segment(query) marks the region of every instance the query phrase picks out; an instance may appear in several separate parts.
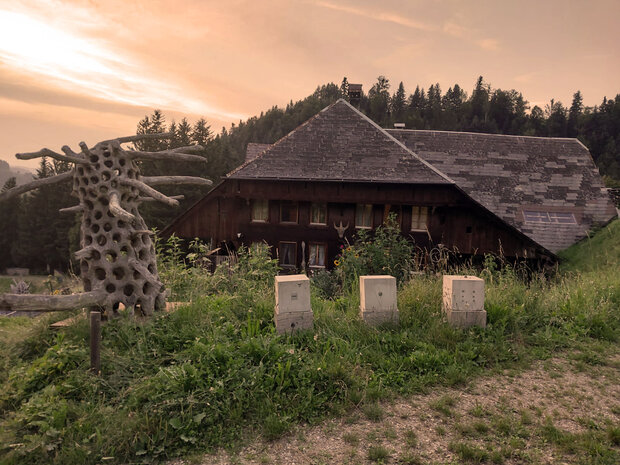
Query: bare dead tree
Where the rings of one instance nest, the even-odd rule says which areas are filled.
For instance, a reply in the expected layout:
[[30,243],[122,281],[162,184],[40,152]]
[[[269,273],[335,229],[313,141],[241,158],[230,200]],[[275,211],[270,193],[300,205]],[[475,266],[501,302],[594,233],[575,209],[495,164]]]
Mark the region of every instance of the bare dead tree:
[[84,293],[67,296],[0,294],[0,309],[16,311],[52,311],[89,306],[102,307],[110,317],[116,314],[120,303],[129,308],[139,309],[146,316],[165,305],[165,289],[158,276],[154,246],[151,238],[152,234],[137,209],[142,201],[158,201],[177,207],[180,196],[169,197],[151,187],[164,184],[185,184],[212,185],[211,181],[203,178],[186,176],[167,176],[141,177],[137,160],[167,160],[205,162],[206,158],[190,153],[202,150],[201,145],[154,152],[126,150],[120,144],[146,139],[172,137],[167,133],[123,137],[100,142],[90,149],[83,141],[79,153],[74,152],[67,146],[62,147],[62,154],[44,148],[38,152],[15,154],[18,159],[31,159],[39,157],[48,157],[75,164],[69,172],[15,187],[0,194],[0,201],[6,201],[16,196],[43,186],[73,181],[73,195],[79,199],[79,205],[59,210],[65,212],[81,213],[81,249],[74,254],[79,261]]

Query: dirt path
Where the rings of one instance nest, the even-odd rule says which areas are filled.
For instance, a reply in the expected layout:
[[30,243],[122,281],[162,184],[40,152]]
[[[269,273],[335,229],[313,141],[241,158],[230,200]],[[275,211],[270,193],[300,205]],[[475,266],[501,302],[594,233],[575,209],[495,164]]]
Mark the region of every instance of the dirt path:
[[327,421],[319,426],[297,428],[292,434],[274,442],[257,441],[236,453],[224,452],[174,463],[227,464],[358,464],[381,463],[408,464],[493,463],[517,464],[524,463],[562,464],[583,463],[615,464],[620,456],[620,350],[605,357],[595,352],[571,354],[537,363],[527,371],[507,371],[499,375],[480,378],[461,388],[439,388],[430,394],[412,396],[373,406],[363,407],[343,418]]

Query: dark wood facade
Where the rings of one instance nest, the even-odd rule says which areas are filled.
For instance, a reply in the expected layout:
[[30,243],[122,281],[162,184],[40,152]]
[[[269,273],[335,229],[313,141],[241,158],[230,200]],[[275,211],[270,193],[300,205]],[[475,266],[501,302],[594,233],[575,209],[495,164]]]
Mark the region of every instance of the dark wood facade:
[[[357,231],[355,213],[357,204],[372,204],[371,230],[382,224],[390,211],[397,213],[402,234],[420,247],[429,249],[441,245],[465,255],[503,252],[507,257],[550,258],[554,257],[522,233],[503,222],[476,203],[454,185],[438,185],[359,182],[250,180],[226,179],[200,201],[163,231],[164,235],[174,234],[184,238],[198,237],[205,240],[212,240],[214,245],[225,244],[231,248],[263,241],[270,245],[275,258],[281,243],[293,243],[296,250],[296,267],[309,263],[310,244],[326,245],[326,265],[329,269],[345,241],[353,242]],[[429,214],[425,230],[412,230],[412,208],[416,207],[428,207]],[[268,200],[268,212],[266,221],[252,221],[252,203],[258,200]],[[325,224],[312,224],[310,217],[312,204],[326,205]],[[282,222],[280,208],[284,204],[297,206],[297,221]],[[335,225],[348,226],[341,239]]]
[[359,227],[374,229],[384,222],[390,211],[397,213],[403,235],[422,248],[430,249],[441,246],[467,256],[491,253],[536,260],[555,261],[554,253],[567,247],[586,235],[591,226],[609,221],[616,214],[587,149],[576,140],[433,131],[387,130],[381,128],[346,101],[340,100],[324,109],[274,144],[248,144],[246,161],[234,170],[204,198],[171,224],[163,233],[189,238],[211,239],[215,245],[225,244],[224,250],[266,241],[283,264],[292,267],[323,263],[329,268],[344,243],[353,241]]

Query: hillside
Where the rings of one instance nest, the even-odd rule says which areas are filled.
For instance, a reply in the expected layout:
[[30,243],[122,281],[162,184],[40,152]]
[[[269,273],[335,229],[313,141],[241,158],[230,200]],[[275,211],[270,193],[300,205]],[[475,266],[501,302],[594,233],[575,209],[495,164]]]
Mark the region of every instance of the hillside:
[[[617,272],[619,257],[608,246],[620,242],[620,228],[617,220],[585,243],[578,244],[566,255],[563,267],[556,277],[535,276],[525,282],[526,273],[508,266],[498,269],[492,260],[479,274],[486,280],[487,329],[456,330],[441,320],[441,277],[433,273],[416,276],[399,289],[400,326],[372,329],[358,320],[359,302],[355,287],[336,290],[331,299],[324,298],[328,276],[313,281],[314,331],[286,337],[276,335],[273,324],[273,280],[275,265],[260,248],[241,255],[234,267],[220,267],[214,275],[180,264],[179,248],[160,256],[161,275],[173,292],[173,299],[192,294],[193,303],[143,322],[122,317],[103,326],[102,376],[88,375],[88,327],[85,319],[58,333],[49,330],[49,322],[68,315],[54,315],[33,320],[0,318],[0,464],[71,464],[147,462],[238,445],[258,435],[270,441],[281,436],[294,426],[359,410],[370,418],[383,416],[380,401],[442,386],[455,386],[504,369],[522,369],[533,362],[563,353],[583,353],[583,360],[603,361],[605,353],[617,351],[620,334],[620,277]],[[579,446],[586,458],[602,453],[614,464],[618,457],[618,431],[596,423],[601,432],[591,437],[595,449]],[[551,422],[542,441],[573,441]],[[448,412],[452,405],[439,398],[436,408]],[[607,257],[595,266],[590,257]],[[472,274],[475,270],[462,269],[448,271]],[[195,254],[187,257],[189,262],[200,263]]]
[[0,159],[0,190],[10,178],[15,177],[17,185],[26,183],[33,180],[34,173],[32,171],[25,168],[16,167],[12,167],[6,162]]
[[561,271],[595,272],[601,270],[620,270],[620,220],[614,220],[610,225],[560,253],[560,258],[562,262]]

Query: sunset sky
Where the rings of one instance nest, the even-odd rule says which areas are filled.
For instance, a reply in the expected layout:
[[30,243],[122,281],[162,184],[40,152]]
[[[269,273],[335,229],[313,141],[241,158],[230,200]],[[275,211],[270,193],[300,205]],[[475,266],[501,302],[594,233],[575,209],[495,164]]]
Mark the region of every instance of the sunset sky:
[[218,0],[137,1],[133,0],[0,1],[0,158],[14,165],[35,166],[37,162],[15,161],[14,152],[34,151],[46,146],[58,152],[65,143],[77,150],[80,139],[92,144],[104,139],[135,133],[137,121],[158,107],[171,119],[186,116],[192,122],[204,115],[215,131],[277,105],[305,97],[320,84],[341,81],[344,75],[352,82],[361,82],[366,92],[381,73],[390,79],[393,92],[401,79],[408,93],[439,81],[443,92],[457,82],[470,93],[479,74],[495,88],[520,90],[531,104],[545,105],[552,97],[569,106],[575,90],[582,90],[586,105],[598,105],[604,96],[613,97],[620,91],[620,4],[617,0],[585,1],[564,0],[478,1],[454,0],[399,1],[335,0]]

